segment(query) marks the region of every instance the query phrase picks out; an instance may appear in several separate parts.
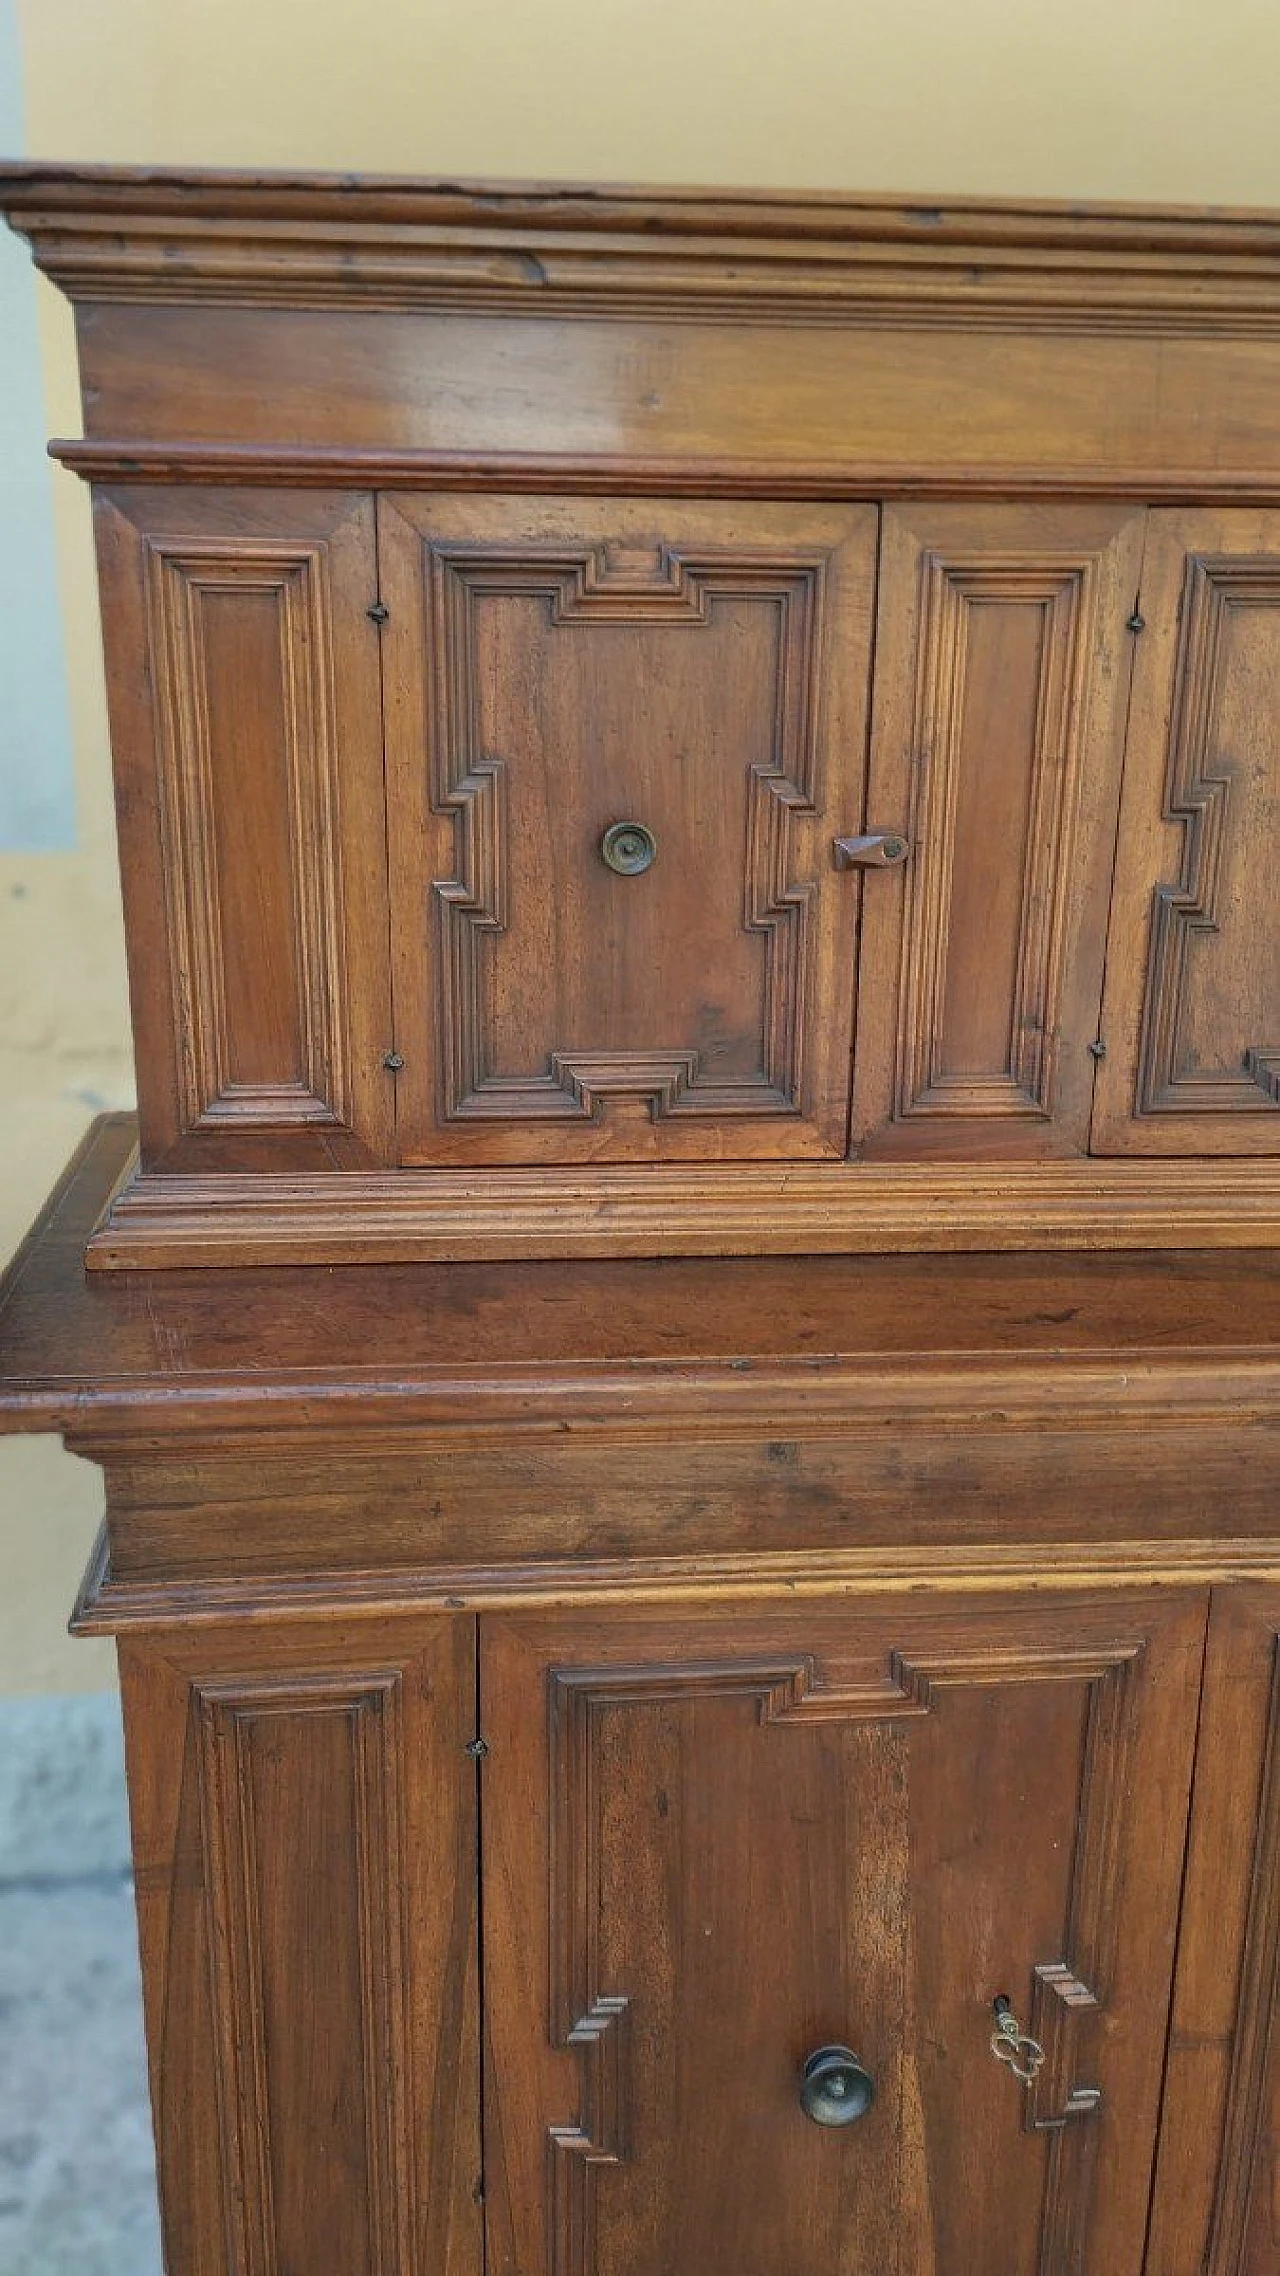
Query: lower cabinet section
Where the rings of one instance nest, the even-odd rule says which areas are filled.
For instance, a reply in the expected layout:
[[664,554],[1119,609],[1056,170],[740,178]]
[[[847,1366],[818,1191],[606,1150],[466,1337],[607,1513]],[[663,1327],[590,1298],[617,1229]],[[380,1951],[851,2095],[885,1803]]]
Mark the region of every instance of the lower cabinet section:
[[747,2276],[1217,2276],[1275,2276],[1277,2243],[1275,1990],[1280,1927],[1277,1592],[1225,1591],[1207,1628],[1203,1590],[886,1595],[484,1615],[425,1614],[163,1632],[121,1645],[149,2035],[169,2276]]

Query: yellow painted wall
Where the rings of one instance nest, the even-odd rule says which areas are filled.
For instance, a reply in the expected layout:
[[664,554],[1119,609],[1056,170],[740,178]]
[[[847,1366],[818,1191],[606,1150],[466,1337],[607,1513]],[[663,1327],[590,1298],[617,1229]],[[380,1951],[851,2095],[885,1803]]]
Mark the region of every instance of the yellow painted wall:
[[25,43],[30,147],[55,156],[450,171],[1265,202],[1280,195],[1280,10],[1269,0],[927,0],[18,0]]
[[[18,0],[28,151],[48,158],[252,165],[1280,204],[1280,0],[938,0]],[[85,501],[70,477],[54,476],[79,802],[79,846],[68,854],[0,856],[0,1253],[17,1235],[94,1103],[128,1096],[128,1056],[104,721]],[[63,1645],[58,1628],[97,1519],[94,1474],[47,1444],[0,1443],[0,1690],[93,1686],[106,1679],[106,1648]],[[69,316],[41,286],[50,430],[68,433],[77,425]]]

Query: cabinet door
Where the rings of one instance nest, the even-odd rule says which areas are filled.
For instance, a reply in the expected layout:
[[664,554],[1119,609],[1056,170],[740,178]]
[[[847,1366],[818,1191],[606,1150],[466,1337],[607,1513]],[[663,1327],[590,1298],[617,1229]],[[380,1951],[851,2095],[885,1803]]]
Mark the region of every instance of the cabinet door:
[[[954,2276],[963,2269],[1021,2276],[1139,2276],[1145,2234],[1204,1625],[1202,1596],[872,1604],[482,1621],[486,2144],[487,2264],[492,2276],[779,2276]],[[872,2107],[848,2126],[818,2124],[800,2107],[801,2066],[830,2044],[850,2049],[875,2086]],[[999,1998],[1045,2056],[1028,2087],[991,2048]]]
[[373,498],[320,492],[124,488],[97,498],[97,530],[144,1161],[171,1169],[299,1170],[364,1166],[391,1158],[394,1097],[382,1060],[391,1037],[379,641],[366,612],[377,597]]
[[853,1121],[854,1150],[886,1157],[1057,1155],[1086,1151],[1088,1134],[1132,636],[1127,630],[1141,565],[1142,514],[1108,506],[983,504],[893,508],[884,513],[869,812],[908,836],[909,861],[867,890],[863,922]]
[[1280,1587],[1227,1589],[1215,1595],[1210,1627],[1170,2046],[1147,2276],[1274,2276],[1280,2265]]
[[1151,515],[1140,606],[1147,626],[1137,645],[1103,1022],[1107,1051],[1098,1079],[1094,1151],[1154,1155],[1280,1155],[1280,514],[1216,509]]
[[380,502],[390,808],[400,1160],[415,1164],[844,1155],[858,881],[836,869],[832,840],[860,823],[876,516],[871,508],[441,495]]
[[475,1770],[464,1749],[474,1733],[474,1622],[439,1618],[427,1625],[368,1622],[292,1631],[162,1636],[120,1647],[139,1918],[166,2272],[178,2276],[480,2276],[478,2030],[474,1936],[476,1852]]

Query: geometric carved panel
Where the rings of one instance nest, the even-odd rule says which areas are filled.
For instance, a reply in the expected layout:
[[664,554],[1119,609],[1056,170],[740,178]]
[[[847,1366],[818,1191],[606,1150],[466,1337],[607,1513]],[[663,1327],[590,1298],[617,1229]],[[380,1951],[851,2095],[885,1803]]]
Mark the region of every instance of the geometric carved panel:
[[409,1966],[400,1784],[403,1747],[400,1674],[378,1671],[203,1682],[197,1688],[199,1762],[228,2260],[231,2276],[287,2276],[324,2267],[352,2276],[409,2276],[418,2265],[414,2248],[417,2168],[408,2100]]
[[1067,2276],[1079,2269],[1088,2229],[1097,2088],[1081,2070],[1080,2026],[1094,2026],[1105,2010],[1115,1968],[1133,1766],[1134,1679],[1144,1650],[1141,1642],[1119,1640],[1100,1646],[971,1644],[933,1645],[922,1658],[892,1650],[880,1664],[833,1672],[812,1656],[549,1669],[550,1939],[549,2023],[552,2043],[579,2056],[579,2116],[548,2128],[551,2276],[598,2276],[618,2264],[599,2227],[601,2176],[632,2156],[632,2040],[637,1984],[624,1988],[602,1982],[601,1941],[610,1889],[603,1878],[603,1822],[612,1800],[605,1764],[608,1720],[628,1710],[703,1712],[707,1703],[743,1701],[762,1728],[914,1722],[931,1714],[946,1690],[965,1688],[997,1693],[1027,1685],[1063,1684],[1083,1689],[1085,1705],[1073,1852],[1065,1861],[1067,1894],[1060,1955],[1040,1963],[1017,1997],[1044,2038],[1046,2062],[1025,2101],[1023,2125],[1046,2140],[1036,2266],[1041,2276]]
[[[396,496],[379,502],[380,571],[391,614],[384,633],[398,1045],[406,1062],[397,1090],[399,1159],[407,1164],[843,1157],[845,1149],[859,881],[836,870],[831,843],[860,817],[875,518],[866,510],[661,501]],[[633,874],[617,874],[605,859],[607,831],[626,820],[649,833],[650,859]]]
[[[591,1120],[608,1096],[645,1100],[652,1117],[796,1113],[804,1088],[804,986],[813,880],[793,873],[792,820],[814,812],[818,798],[815,706],[803,699],[815,676],[814,642],[822,603],[822,560],[697,561],[669,544],[624,549],[604,543],[561,553],[430,547],[431,606],[436,635],[436,712],[432,751],[432,799],[436,810],[456,816],[456,874],[432,883],[440,922],[441,1110],[445,1118]],[[763,939],[756,1069],[734,1081],[706,1073],[699,1050],[678,1039],[651,1049],[569,1048],[550,1052],[545,1068],[515,1073],[494,1066],[485,962],[489,944],[509,923],[509,846],[504,763],[476,749],[476,604],[522,597],[541,603],[549,627],[605,625],[708,626],[717,600],[745,595],[777,622],[765,632],[777,656],[777,746],[769,763],[748,765],[745,847],[708,848],[708,858],[743,859],[742,924]]]
[[1150,512],[1139,589],[1144,631],[1135,648],[1102,1022],[1107,1054],[1098,1071],[1091,1142],[1094,1153],[1201,1158],[1280,1156],[1280,703],[1280,513],[1231,506]]
[[182,1127],[248,1129],[348,1123],[351,1117],[338,739],[335,718],[332,600],[326,542],[246,537],[145,541],[150,654],[155,683],[159,792]]
[[[1139,1114],[1267,1114],[1276,1104],[1274,1029],[1280,1014],[1280,919],[1276,892],[1280,865],[1280,747],[1274,735],[1275,669],[1280,659],[1280,564],[1273,558],[1191,556],[1187,563],[1164,804],[1165,822],[1182,825],[1182,859],[1176,881],[1157,885],[1153,895],[1137,1091]],[[1242,1044],[1233,1031],[1242,1017],[1256,1023]],[[1225,956],[1227,986],[1215,985],[1213,969]]]

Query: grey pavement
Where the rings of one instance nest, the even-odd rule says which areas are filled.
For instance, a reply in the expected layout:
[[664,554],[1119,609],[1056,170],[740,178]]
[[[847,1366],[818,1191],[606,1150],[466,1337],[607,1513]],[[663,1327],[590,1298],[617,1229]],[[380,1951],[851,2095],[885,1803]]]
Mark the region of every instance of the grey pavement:
[[117,1700],[108,1696],[0,1700],[0,2276],[161,2276],[143,2037]]

